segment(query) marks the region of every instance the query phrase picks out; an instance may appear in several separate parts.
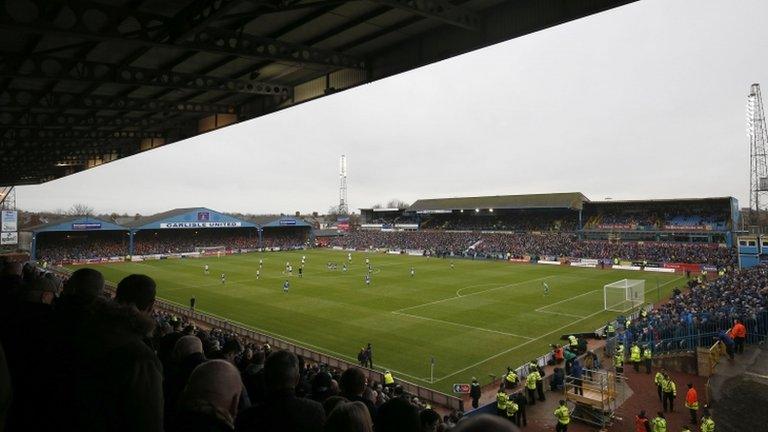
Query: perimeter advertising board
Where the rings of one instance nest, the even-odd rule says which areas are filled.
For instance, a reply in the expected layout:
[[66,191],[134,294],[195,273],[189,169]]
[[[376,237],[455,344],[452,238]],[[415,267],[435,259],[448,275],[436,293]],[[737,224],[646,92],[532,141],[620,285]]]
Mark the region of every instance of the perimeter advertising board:
[[0,245],[14,245],[18,244],[18,216],[16,211],[8,210],[3,210],[0,214]]
[[3,210],[0,217],[0,231],[5,232],[18,231],[17,216],[17,211]]
[[13,245],[18,244],[18,233],[16,232],[3,232],[1,233],[0,234],[0,245]]

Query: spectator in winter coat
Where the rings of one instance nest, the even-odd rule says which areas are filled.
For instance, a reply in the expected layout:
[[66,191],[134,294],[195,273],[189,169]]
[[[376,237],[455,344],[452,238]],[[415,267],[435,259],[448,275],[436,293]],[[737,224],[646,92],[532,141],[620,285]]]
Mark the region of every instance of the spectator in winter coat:
[[59,430],[98,431],[161,431],[163,427],[162,367],[156,355],[144,341],[153,330],[155,324],[150,315],[154,301],[154,282],[145,276],[126,278],[118,287],[118,302],[97,298],[90,303],[77,310],[70,310],[68,316],[75,314],[77,320],[64,327],[68,333],[61,336],[54,381],[61,387],[52,392],[57,398],[55,419]]
[[206,361],[203,351],[202,342],[195,336],[188,335],[181,337],[176,343],[172,355],[172,361],[164,368],[164,395],[166,419],[166,425],[175,411],[178,404],[178,400],[182,393],[191,375],[195,368]]
[[297,358],[293,353],[284,350],[272,353],[266,360],[263,371],[267,394],[264,402],[250,408],[237,417],[237,431],[282,432],[321,432],[325,420],[325,413],[320,403],[309,399],[299,398],[295,395],[295,388],[300,381],[299,362]]
[[348,367],[342,374],[339,383],[341,393],[340,395],[346,398],[350,401],[360,401],[366,405],[372,418],[375,418],[376,408],[372,401],[363,397],[363,395],[366,389],[366,377],[361,369],[354,367]]
[[169,432],[228,432],[234,430],[234,420],[236,416],[242,387],[239,371],[230,363],[221,359],[208,361],[196,367],[192,373],[179,401],[179,408]]

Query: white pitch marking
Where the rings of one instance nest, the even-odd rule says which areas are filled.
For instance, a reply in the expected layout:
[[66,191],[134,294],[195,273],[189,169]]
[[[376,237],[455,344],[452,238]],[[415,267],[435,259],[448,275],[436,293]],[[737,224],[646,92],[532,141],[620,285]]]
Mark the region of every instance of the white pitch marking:
[[523,343],[496,354],[485,359],[451,373],[435,380],[435,382],[439,382],[445,379],[460,373],[498,357],[523,347],[531,343],[544,338],[550,335],[573,325],[579,322],[597,315],[604,312],[602,309],[592,314],[572,322],[534,339],[531,339]]
[[[531,340],[525,342],[521,344],[503,351],[471,365],[434,380],[435,383],[441,381],[491,360],[525,346],[531,343],[544,338],[554,333],[556,333],[577,323],[595,316],[606,311],[603,310],[598,310],[598,311],[585,317],[579,319]],[[683,278],[682,276],[659,285],[658,288],[665,286]]]
[[556,277],[556,275],[550,275],[550,276],[513,283],[475,292],[466,295],[460,296],[455,296],[441,299],[434,301],[421,304],[400,309],[391,312],[400,312],[434,304],[436,304],[451,300],[454,300],[458,298],[462,298],[496,290],[501,289],[517,286],[529,283]]
[[394,314],[419,319],[442,323],[475,330],[494,333],[525,339],[532,339],[528,337],[512,333],[478,327],[473,326],[454,322],[437,319],[416,315],[401,312],[393,311],[392,314]]
[[[219,316],[219,315],[199,309],[199,311],[231,323],[237,324],[246,328],[249,328],[268,336],[273,336],[288,341],[293,342],[301,346],[313,348],[322,352],[326,352],[351,361],[357,364],[357,358],[338,352],[312,344],[274,332],[265,330],[255,326]],[[408,374],[404,372],[381,365],[377,369],[389,370],[396,373],[398,375],[406,376],[420,381],[429,383],[428,379],[423,378]],[[181,307],[187,307],[174,301],[163,299],[166,302],[175,304]]]
[[556,312],[544,310],[550,307],[570,301],[577,298],[582,297],[600,290],[593,290],[588,292],[572,297],[553,303],[535,309],[535,312],[564,316],[575,318],[583,318],[583,316],[561,312]]

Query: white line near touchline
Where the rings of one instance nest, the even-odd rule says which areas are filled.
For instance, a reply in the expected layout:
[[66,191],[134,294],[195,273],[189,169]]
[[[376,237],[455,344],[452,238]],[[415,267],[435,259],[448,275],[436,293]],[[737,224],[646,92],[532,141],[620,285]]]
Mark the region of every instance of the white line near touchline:
[[532,339],[529,337],[501,331],[489,329],[448,321],[426,317],[400,312],[393,311],[392,314],[430,321],[447,324],[479,331],[489,332],[509,336],[525,339]]
[[[595,316],[601,313],[605,312],[605,310],[599,310],[599,311],[570,323],[543,335],[501,352],[461,369],[444,376],[438,379],[435,379],[433,383],[436,383],[472,368],[503,355],[518,349],[538,340],[542,339],[552,334],[569,327],[577,323]],[[668,281],[658,286],[660,288],[683,278],[684,277],[680,277]]]
[[579,315],[564,313],[560,312],[556,312],[541,310],[537,310],[534,312],[549,314],[574,318],[584,318],[583,316]]
[[537,312],[539,312],[543,309],[573,300],[574,299],[599,291],[600,290],[594,290],[584,293],[553,303],[546,305],[536,309]]
[[[263,333],[264,335],[271,336],[282,339],[286,341],[292,342],[305,347],[313,348],[321,352],[329,353],[338,357],[350,360],[355,364],[358,360],[354,357],[325,348],[311,344],[307,342],[269,331],[247,324],[227,318],[222,317],[213,313],[202,310],[197,310],[199,311],[223,320]],[[379,368],[392,371],[399,375],[406,376],[426,383],[430,383],[429,379],[415,376],[409,374],[380,364]],[[173,301],[164,299],[162,300],[183,307],[187,307]]]
[[459,295],[421,304],[400,309],[391,312],[400,312],[434,304],[436,304],[451,300],[454,300],[459,298],[463,298],[475,295],[500,289],[502,289],[520,285],[538,281],[551,278],[557,275],[551,275],[545,277],[523,281],[515,283],[499,286],[497,287],[479,291],[464,295]]

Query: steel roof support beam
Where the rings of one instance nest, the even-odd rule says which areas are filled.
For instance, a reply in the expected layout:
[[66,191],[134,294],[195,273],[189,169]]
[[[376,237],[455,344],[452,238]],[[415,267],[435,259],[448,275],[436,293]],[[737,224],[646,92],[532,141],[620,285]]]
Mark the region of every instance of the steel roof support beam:
[[0,76],[12,78],[24,78],[69,80],[101,84],[112,83],[200,91],[221,91],[229,93],[237,93],[267,95],[279,95],[286,98],[290,96],[291,88],[287,86],[263,82],[253,82],[247,80],[208,76],[200,74],[176,72],[169,70],[159,70],[80,60],[67,60],[55,57],[35,55],[27,59],[12,56],[7,53],[0,53]]
[[23,90],[9,90],[0,94],[0,107],[5,107],[39,109],[78,109],[124,111],[171,112],[216,113],[221,114],[225,113],[232,114],[236,112],[233,106],[204,103],[164,101],[153,98],[149,99],[132,98],[115,96],[82,95],[71,93],[63,93],[51,92],[42,94]]
[[368,0],[372,2],[412,13],[423,17],[435,19],[448,24],[469,30],[477,30],[481,23],[481,18],[477,13],[453,4],[447,0]]
[[243,0],[195,0],[179,12],[171,19],[168,33],[171,43],[180,40],[185,39],[197,31],[207,26],[237,5],[242,3]]
[[[213,28],[205,28],[193,33],[190,39],[179,40],[174,43],[164,35],[171,25],[171,20],[165,16],[147,13],[133,9],[113,6],[81,0],[67,0],[58,15],[51,17],[45,12],[58,3],[45,0],[29,0],[35,7],[26,8],[22,13],[10,13],[7,8],[14,7],[13,3],[0,9],[0,27],[33,32],[45,32],[77,36],[98,41],[109,40],[123,41],[161,48],[184,49],[234,55],[247,58],[266,59],[294,64],[313,64],[332,67],[365,68],[364,60],[338,52],[231,31]],[[100,25],[104,22],[118,23],[113,25]]]
[[12,127],[0,129],[0,140],[87,140],[132,139],[165,139],[165,134],[160,132],[134,131],[118,131],[82,130],[67,128],[31,128]]
[[0,131],[6,127],[15,128],[40,127],[67,127],[74,128],[78,127],[87,128],[99,128],[103,127],[124,128],[134,127],[139,128],[147,128],[157,126],[168,121],[170,119],[150,117],[136,118],[138,117],[116,116],[75,115],[56,113],[28,113],[23,113],[16,121],[16,123],[4,123],[0,122]]

